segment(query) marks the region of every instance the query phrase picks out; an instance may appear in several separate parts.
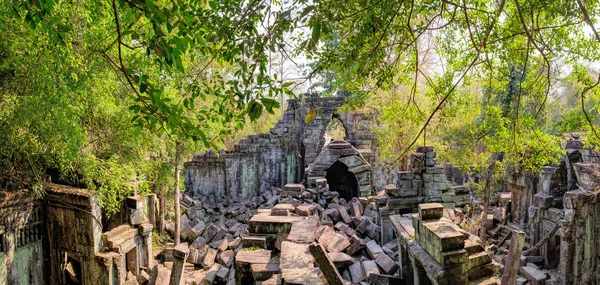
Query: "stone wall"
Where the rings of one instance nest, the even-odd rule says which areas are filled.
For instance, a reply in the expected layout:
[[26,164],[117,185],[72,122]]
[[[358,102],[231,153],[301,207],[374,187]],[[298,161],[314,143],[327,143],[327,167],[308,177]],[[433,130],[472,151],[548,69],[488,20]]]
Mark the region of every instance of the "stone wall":
[[[316,160],[326,144],[324,134],[328,125],[334,117],[340,120],[346,131],[346,140],[359,150],[368,163],[373,159],[372,151],[373,139],[371,128],[371,119],[369,115],[358,111],[338,113],[345,101],[345,97],[322,97],[317,94],[305,94],[296,99],[289,99],[283,117],[269,133],[252,135],[242,140],[230,150],[217,153],[210,151],[204,154],[195,155],[191,161],[185,163],[184,180],[187,194],[193,197],[203,196],[212,197],[217,201],[231,199],[242,199],[259,195],[273,187],[282,187],[284,184],[306,182],[305,169]],[[315,117],[306,124],[305,118],[309,112],[316,112]]]
[[600,222],[598,218],[600,214],[600,183],[600,165],[596,164],[578,163],[574,164],[577,177],[577,183],[581,187],[577,190],[566,192],[564,198],[564,220],[559,221],[560,229],[560,254],[561,258],[559,268],[561,284],[597,284],[600,280],[600,240]]
[[102,231],[102,216],[101,209],[96,199],[89,190],[75,188],[61,185],[49,184],[46,195],[47,205],[47,222],[50,264],[50,284],[65,284],[69,275],[62,268],[67,264],[71,264],[72,272],[77,275],[77,279],[86,282],[105,280],[98,263],[95,259],[95,254],[102,249],[101,235]]
[[38,198],[32,192],[23,190],[16,193],[3,192],[1,196],[3,201],[0,204],[0,284],[45,284],[48,277],[45,273],[47,268],[47,259],[45,255],[46,249],[44,245],[46,238],[44,225],[45,219],[45,215],[42,200]]

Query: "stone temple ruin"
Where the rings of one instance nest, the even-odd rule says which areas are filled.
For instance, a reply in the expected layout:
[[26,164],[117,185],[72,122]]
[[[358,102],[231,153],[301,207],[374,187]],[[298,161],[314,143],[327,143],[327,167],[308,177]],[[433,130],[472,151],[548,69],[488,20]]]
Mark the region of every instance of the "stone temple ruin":
[[[540,173],[532,174],[514,170],[504,190],[492,198],[486,214],[466,182],[480,178],[463,175],[449,163],[439,164],[433,146],[419,146],[410,156],[408,168],[377,166],[377,144],[372,129],[375,125],[370,115],[357,111],[341,112],[345,97],[320,97],[317,93],[290,100],[282,118],[268,134],[256,134],[243,139],[231,150],[196,155],[184,165],[185,192],[182,198],[180,244],[153,245],[153,231],[158,225],[158,200],[154,194],[128,197],[119,213],[109,218],[105,217],[92,191],[49,183],[45,186],[46,196],[36,199],[26,191],[6,194],[0,201],[0,284],[333,284],[597,284],[600,280],[600,227],[596,221],[600,213],[600,166],[595,152],[582,146],[580,141],[572,137],[566,143],[564,156],[557,165],[546,166]],[[339,120],[345,131],[344,140],[328,140],[325,134],[331,120]],[[487,243],[483,243],[476,229],[467,226],[482,220],[486,223]],[[306,114],[320,110],[312,121],[305,122]],[[174,237],[174,223],[167,223],[167,231]]]

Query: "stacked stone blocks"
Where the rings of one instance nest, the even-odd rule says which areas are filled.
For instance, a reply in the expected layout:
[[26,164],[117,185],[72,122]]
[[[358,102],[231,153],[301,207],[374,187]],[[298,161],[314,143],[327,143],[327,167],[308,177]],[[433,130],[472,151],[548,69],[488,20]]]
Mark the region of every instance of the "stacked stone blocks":
[[468,284],[470,281],[493,276],[499,272],[499,266],[493,263],[489,255],[484,251],[482,246],[476,243],[475,239],[448,220],[443,217],[444,206],[439,203],[428,203],[418,205],[418,215],[413,215],[412,222],[415,232],[415,240],[443,269],[437,276],[436,284]]

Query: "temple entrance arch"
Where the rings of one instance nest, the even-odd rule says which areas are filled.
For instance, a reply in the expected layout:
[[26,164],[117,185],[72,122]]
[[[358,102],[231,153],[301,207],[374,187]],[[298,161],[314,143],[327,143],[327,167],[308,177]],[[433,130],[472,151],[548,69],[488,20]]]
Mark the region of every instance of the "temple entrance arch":
[[330,191],[335,191],[339,193],[339,197],[344,199],[348,201],[354,197],[358,197],[358,186],[357,182],[356,177],[353,173],[348,171],[349,167],[339,161],[334,162],[328,170],[326,170],[326,175],[325,177],[329,186]]
[[321,178],[326,178],[331,191],[337,191],[341,198],[348,200],[354,197],[364,197],[372,194],[370,165],[362,156],[359,150],[346,141],[340,140],[335,140],[325,146],[323,150],[309,166],[307,174],[308,188],[316,188],[315,181]]

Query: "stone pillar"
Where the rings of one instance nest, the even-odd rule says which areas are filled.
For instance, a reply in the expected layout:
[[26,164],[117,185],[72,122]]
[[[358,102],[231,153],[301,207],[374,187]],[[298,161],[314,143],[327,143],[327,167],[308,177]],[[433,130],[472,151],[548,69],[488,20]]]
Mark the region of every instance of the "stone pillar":
[[525,239],[525,233],[521,231],[515,230],[512,231],[512,235],[510,247],[506,258],[506,262],[502,278],[502,285],[509,285],[516,284],[517,277],[517,273],[520,267],[520,260],[521,254]]
[[153,260],[154,260],[152,248],[152,235],[153,225],[149,223],[144,223],[142,224],[141,224],[139,229],[140,231],[140,235],[144,237],[143,238],[144,254],[145,254],[144,259],[146,262],[146,264],[142,264],[147,268],[152,269],[153,265]]
[[173,249],[174,261],[170,279],[169,285],[183,285],[185,277],[183,279],[185,264],[186,260],[189,253],[189,249],[186,244],[180,244]]
[[431,285],[432,283],[428,276],[427,275],[425,270],[422,264],[416,259],[412,256],[410,258],[412,266],[413,274],[413,279],[414,285]]
[[393,240],[394,232],[390,218],[389,219],[390,214],[390,210],[386,207],[380,207],[379,211],[381,222],[380,226],[381,226],[381,244],[383,245]]

